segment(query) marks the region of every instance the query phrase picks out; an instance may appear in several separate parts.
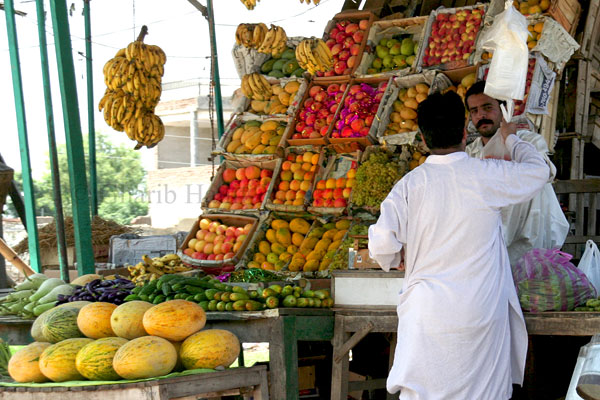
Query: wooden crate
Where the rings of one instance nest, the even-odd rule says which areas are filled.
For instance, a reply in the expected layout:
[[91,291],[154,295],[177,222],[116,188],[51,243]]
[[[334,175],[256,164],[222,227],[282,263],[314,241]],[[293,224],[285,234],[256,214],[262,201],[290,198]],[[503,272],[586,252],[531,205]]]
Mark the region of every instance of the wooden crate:
[[547,11],[547,14],[562,25],[563,27],[570,35],[574,37],[576,32],[581,12],[581,6],[578,0],[553,0],[550,5],[550,7]]
[[370,271],[334,270],[332,273],[332,296],[334,300],[334,307],[339,308],[363,308],[367,307],[373,309],[395,309],[398,303],[398,295],[402,288],[404,279],[404,271],[392,271],[388,272],[380,271]]

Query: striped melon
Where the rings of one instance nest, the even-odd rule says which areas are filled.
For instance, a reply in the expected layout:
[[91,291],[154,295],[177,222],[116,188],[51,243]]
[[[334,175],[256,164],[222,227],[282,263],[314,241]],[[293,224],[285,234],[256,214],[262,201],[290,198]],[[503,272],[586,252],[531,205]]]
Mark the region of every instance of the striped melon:
[[44,337],[42,330],[43,325],[46,318],[53,313],[58,309],[63,308],[71,308],[80,309],[84,306],[91,303],[88,301],[74,301],[76,302],[65,303],[46,311],[36,318],[32,325],[31,331],[31,335],[34,340],[38,342],[45,342],[49,341]]
[[213,369],[220,366],[227,367],[231,365],[238,357],[241,349],[239,340],[234,334],[226,330],[214,329],[207,329],[199,332],[187,338],[182,344],[180,351],[180,356],[184,366],[187,369],[193,369],[202,368]]
[[80,331],[86,336],[93,339],[98,339],[106,337],[114,337],[116,336],[111,327],[111,318],[112,312],[118,307],[114,304],[105,302],[95,302],[82,307],[77,318],[77,324]]
[[80,309],[66,307],[49,310],[50,311],[54,311],[46,317],[42,323],[42,335],[49,343],[57,343],[66,339],[85,337],[79,329],[77,325],[77,317]]
[[125,344],[118,349],[113,359],[113,366],[118,375],[125,379],[139,379],[155,377],[165,375],[171,372],[175,366],[177,361],[177,353],[174,346],[168,340],[155,336],[146,336],[134,339]]
[[10,359],[8,365],[8,371],[10,376],[17,382],[34,382],[38,383],[48,381],[48,378],[41,373],[39,366],[39,358],[43,351],[51,345],[50,343],[40,342],[34,342],[17,351]]
[[78,371],[76,367],[76,357],[78,352],[86,345],[93,342],[93,339],[83,338],[75,338],[71,339],[67,339],[46,348],[40,356],[39,365],[40,370],[44,376],[55,382],[61,382],[75,380],[82,380],[83,376]]
[[126,339],[115,337],[108,337],[99,339],[84,346],[78,353],[76,357],[76,366],[77,370],[81,375],[90,380],[105,381],[117,380],[121,378],[115,371],[113,367],[113,358],[118,349],[123,345],[128,342]]
[[184,300],[171,300],[155,306],[147,310],[143,317],[143,324],[144,328],[148,334],[158,336],[173,341],[180,341],[203,328],[206,322],[206,315],[203,309],[196,303]]
[[139,337],[148,335],[143,326],[143,317],[145,312],[154,305],[148,302],[142,301],[129,301],[118,306],[113,312],[111,316],[111,325],[112,329],[117,336],[131,340]]

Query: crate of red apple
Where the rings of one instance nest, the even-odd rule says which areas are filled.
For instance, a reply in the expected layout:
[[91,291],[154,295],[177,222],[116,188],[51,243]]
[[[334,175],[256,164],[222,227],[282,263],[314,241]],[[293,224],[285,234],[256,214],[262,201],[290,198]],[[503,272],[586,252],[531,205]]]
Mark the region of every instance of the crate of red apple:
[[358,12],[345,12],[338,14],[327,24],[323,38],[326,44],[331,51],[333,58],[333,68],[326,72],[322,72],[318,71],[316,75],[317,79],[339,76],[348,76],[352,75],[360,63],[366,44],[369,30],[375,16],[369,12],[360,11]]
[[250,216],[239,216],[223,214],[204,214],[199,217],[192,227],[178,252],[183,261],[191,265],[204,266],[220,266],[224,264],[235,264],[240,259],[252,237],[258,224],[258,219]]
[[357,160],[360,159],[360,151],[353,155],[344,155],[338,154],[330,156],[328,160],[327,165],[319,174],[315,183],[312,195],[313,200],[311,206],[307,210],[313,214],[328,215],[340,215],[347,211],[351,198],[352,190],[356,181]]
[[472,55],[475,51],[478,34],[482,27],[485,10],[485,6],[469,6],[458,8],[442,9],[432,12],[429,18],[424,39],[425,45],[419,67],[424,68],[434,67],[445,70],[459,68],[472,64]]
[[225,160],[219,168],[202,202],[202,209],[206,211],[215,211],[241,213],[245,211],[256,211],[263,210],[267,199],[272,189],[272,178],[274,170],[282,162],[278,160],[272,160],[256,162],[245,162],[229,160]]
[[341,105],[341,109],[337,115],[328,139],[338,153],[351,152],[362,149],[374,143],[376,130],[377,130],[376,117],[380,111],[381,105],[391,78],[365,78],[352,81],[344,98]]
[[323,81],[319,83],[312,82],[306,92],[298,111],[296,119],[288,134],[287,142],[289,146],[310,145],[320,145],[327,144],[327,137],[338,110],[338,106],[342,101],[348,85],[340,82],[328,83]]

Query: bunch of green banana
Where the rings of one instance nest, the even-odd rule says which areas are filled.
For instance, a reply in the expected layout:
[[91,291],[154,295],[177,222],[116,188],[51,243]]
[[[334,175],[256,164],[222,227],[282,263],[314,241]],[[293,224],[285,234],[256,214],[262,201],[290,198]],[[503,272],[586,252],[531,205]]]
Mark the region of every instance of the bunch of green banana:
[[256,49],[262,44],[268,31],[268,27],[263,23],[256,24],[239,24],[236,30],[236,43],[243,46]]
[[153,280],[165,274],[170,274],[188,271],[192,269],[181,262],[181,260],[177,254],[168,254],[161,257],[150,258],[147,254],[142,256],[142,261],[134,266],[127,266],[132,282],[142,284],[144,281]]
[[300,67],[305,70],[314,75],[316,71],[327,72],[333,67],[333,58],[330,50],[323,40],[312,38],[310,39],[306,39],[300,42],[296,48],[296,58]]
[[258,48],[257,51],[261,53],[268,54],[272,55],[273,57],[277,57],[283,53],[287,48],[287,36],[285,31],[282,27],[278,26],[272,24],[271,27],[266,34],[261,44]]
[[157,46],[144,44],[141,40],[136,40],[123,49],[119,50],[115,56],[106,63],[103,69],[104,77],[107,89],[99,104],[99,110],[104,112],[104,118],[106,123],[118,131],[125,131],[129,138],[138,142],[136,149],[145,146],[149,148],[157,144],[164,136],[164,126],[158,117],[154,115],[154,110],[160,99],[162,87],[161,83],[166,57],[165,53]]
[[241,84],[242,93],[247,97],[253,100],[266,100],[270,99],[273,93],[272,87],[264,76],[259,73],[254,73],[250,74],[247,74],[242,77],[242,86]]
[[241,0],[241,2],[245,5],[248,10],[253,10],[257,3],[257,1],[261,1],[259,0]]

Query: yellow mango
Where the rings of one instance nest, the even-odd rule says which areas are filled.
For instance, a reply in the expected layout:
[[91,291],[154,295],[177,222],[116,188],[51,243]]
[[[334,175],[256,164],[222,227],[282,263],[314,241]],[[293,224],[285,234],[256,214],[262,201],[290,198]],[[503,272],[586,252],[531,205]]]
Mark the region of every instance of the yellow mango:
[[275,146],[279,145],[279,144],[281,140],[281,135],[276,135],[272,137],[271,137],[268,144],[270,146]]
[[324,233],[322,237],[324,239],[328,239],[333,240],[333,239],[339,230],[334,228],[335,229],[331,229]]
[[262,133],[259,131],[257,131],[245,141],[243,141],[244,145],[249,149],[251,150],[253,149],[260,144],[261,138]]
[[265,151],[266,146],[259,144],[252,150],[251,154],[256,154],[254,155],[260,154],[264,154],[264,149]]
[[329,248],[327,247],[333,242],[329,239],[321,239],[316,245],[314,249],[316,251],[325,251]]
[[275,154],[277,150],[277,147],[275,146],[270,146],[272,145],[268,146],[264,149],[264,154]]
[[277,135],[282,136],[285,131],[285,126],[281,126],[281,125],[277,128],[276,133]]
[[259,252],[266,256],[267,255],[269,254],[270,250],[270,244],[268,241],[264,241],[264,240],[259,243]]
[[226,150],[226,151],[231,153],[235,151],[241,144],[241,141],[239,140],[233,140],[227,145]]
[[417,117],[417,112],[412,109],[404,107],[400,112],[401,117],[404,119],[416,119]]
[[351,222],[349,219],[341,219],[335,223],[335,227],[339,230],[345,229],[349,229]]
[[276,135],[275,131],[265,131],[267,132],[263,132],[261,136],[261,144],[266,145],[264,146],[269,145],[269,143],[271,138]]
[[276,130],[278,126],[279,126],[277,121],[272,120],[268,120],[268,121],[263,122],[260,127],[260,130],[263,131],[267,131]]
[[324,256],[325,252],[323,251],[318,251],[314,250],[308,254],[306,258],[306,260],[315,260],[319,261]]
[[307,261],[303,267],[303,271],[306,272],[310,272],[317,271],[319,268],[319,260],[313,259],[311,260],[307,260]]
[[341,240],[337,240],[337,241],[330,242],[332,243],[328,246],[327,250],[329,251],[336,250],[340,247],[342,242]]
[[279,259],[282,261],[287,262],[292,259],[292,254],[288,253],[289,252],[285,252],[281,254],[280,253]]
[[243,143],[239,145],[234,152],[236,154],[244,154],[249,152],[248,148],[247,148]]
[[429,92],[430,88],[427,84],[421,83],[419,83],[415,85],[415,89],[418,93],[422,93],[426,94]]
[[[417,98],[408,98],[404,103],[405,106],[411,109],[416,110],[418,106],[418,101],[415,99]],[[401,115],[402,117],[402,114]]]
[[258,263],[254,261],[249,261],[247,265],[248,268],[256,268],[260,269],[262,263]]
[[266,233],[266,237],[269,242],[272,243],[277,243],[276,232],[274,229],[268,229]]
[[276,219],[271,222],[271,227],[276,230],[284,228],[284,229],[288,229],[289,227],[289,225],[287,221],[280,219]]
[[279,256],[280,255],[285,252],[286,248],[286,247],[279,243],[274,243],[272,244],[271,245],[271,251]]
[[292,241],[293,245],[298,246],[300,246],[302,243],[304,239],[304,235],[294,232],[292,235]]
[[319,269],[320,271],[328,269],[329,265],[331,264],[332,260],[331,258],[325,258],[320,262],[319,267]]
[[266,256],[263,254],[259,252],[254,254],[253,261],[254,261],[261,264],[266,261]]
[[290,221],[289,227],[292,232],[296,232],[305,235],[307,234],[310,228],[310,224],[308,222],[303,219],[299,218],[294,218],[294,219]]
[[418,93],[416,97],[416,101],[419,103],[420,103],[427,99],[428,95],[425,93]]
[[333,241],[342,240],[347,231],[348,230],[341,230],[334,236]]
[[287,247],[286,252],[290,253],[291,254],[295,254],[298,250],[298,246],[292,245],[291,245]]
[[287,92],[283,92],[279,94],[278,97],[281,103],[282,104],[288,107],[291,101],[291,96]]
[[289,271],[296,272],[301,270],[305,263],[305,260],[302,258],[295,258],[294,260],[293,258],[288,267]]
[[284,87],[283,89],[279,84],[276,84],[272,85],[272,90],[274,95],[278,95],[282,92],[284,91]]
[[319,239],[315,237],[310,237],[312,238],[307,237],[302,243],[300,247],[300,251],[308,249],[308,250],[312,251],[315,247],[319,240]]
[[251,110],[257,113],[261,113],[264,112],[265,107],[267,103],[268,102],[256,100],[252,100],[250,106]]
[[284,90],[289,94],[293,94],[298,91],[300,87],[300,83],[297,81],[290,81],[285,85]]
[[289,230],[285,228],[281,228],[276,230],[276,236],[277,242],[285,246],[286,247],[292,244],[292,238],[291,234]]
[[406,94],[408,98],[414,98],[418,92],[415,87],[412,87],[407,89],[407,93]]
[[232,140],[240,140],[242,135],[245,131],[246,130],[242,127],[238,127],[234,132],[232,138]]

